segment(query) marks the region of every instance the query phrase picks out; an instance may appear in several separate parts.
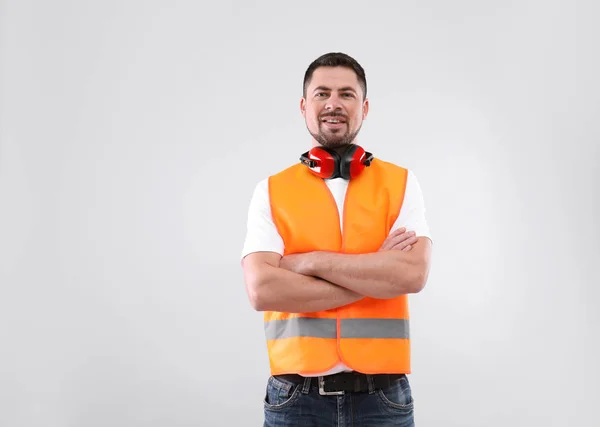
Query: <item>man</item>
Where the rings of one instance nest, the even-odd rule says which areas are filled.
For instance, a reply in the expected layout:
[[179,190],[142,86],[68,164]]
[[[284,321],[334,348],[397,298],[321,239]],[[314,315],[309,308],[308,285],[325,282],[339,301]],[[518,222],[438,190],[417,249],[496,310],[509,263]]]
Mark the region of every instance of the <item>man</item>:
[[407,169],[378,159],[358,145],[357,136],[368,113],[367,85],[364,70],[352,57],[342,53],[329,53],[318,58],[306,70],[300,108],[312,140],[312,148],[301,156],[301,162],[263,180],[256,187],[249,207],[247,232],[242,257],[247,294],[253,308],[264,313],[266,338],[271,371],[264,400],[265,426],[414,426],[413,399],[407,376],[410,372],[410,344],[407,294],[421,292],[427,280],[430,262],[431,244],[420,187],[413,173]]

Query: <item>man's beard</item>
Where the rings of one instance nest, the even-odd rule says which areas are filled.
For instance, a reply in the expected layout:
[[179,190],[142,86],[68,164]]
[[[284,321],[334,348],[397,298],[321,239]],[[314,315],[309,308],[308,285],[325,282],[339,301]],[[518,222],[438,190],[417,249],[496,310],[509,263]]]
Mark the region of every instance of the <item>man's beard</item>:
[[326,134],[322,129],[323,124],[320,121],[319,126],[319,133],[315,133],[308,129],[313,138],[320,144],[325,147],[333,149],[340,148],[348,145],[352,143],[355,139],[361,128],[361,126],[354,132],[350,133],[349,128],[350,130],[349,123],[346,122],[346,130],[342,135],[341,131],[339,134],[334,133],[330,133]]

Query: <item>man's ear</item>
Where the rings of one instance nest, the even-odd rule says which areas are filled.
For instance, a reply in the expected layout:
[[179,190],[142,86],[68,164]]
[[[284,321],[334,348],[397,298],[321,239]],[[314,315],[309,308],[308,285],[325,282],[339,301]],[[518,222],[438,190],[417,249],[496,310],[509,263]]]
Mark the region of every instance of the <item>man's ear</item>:
[[369,110],[369,100],[367,99],[366,98],[363,104],[363,120],[365,120],[368,114]]
[[300,101],[300,107],[301,113],[304,117],[305,114],[306,108],[306,101],[304,97],[302,97]]

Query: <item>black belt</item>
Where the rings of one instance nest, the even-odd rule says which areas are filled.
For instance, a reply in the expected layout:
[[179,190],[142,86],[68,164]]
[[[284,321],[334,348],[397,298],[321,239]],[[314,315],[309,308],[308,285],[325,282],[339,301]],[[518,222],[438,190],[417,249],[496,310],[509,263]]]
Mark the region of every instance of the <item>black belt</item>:
[[[356,372],[343,372],[335,374],[310,378],[311,384],[319,387],[320,394],[325,395],[340,395],[346,392],[365,392],[369,390],[369,377],[371,378],[373,389],[383,389],[391,386],[393,382],[405,376],[405,374],[381,374],[369,375]],[[306,378],[296,374],[285,374],[281,375],[276,375],[275,378],[286,380],[295,384],[303,384]]]

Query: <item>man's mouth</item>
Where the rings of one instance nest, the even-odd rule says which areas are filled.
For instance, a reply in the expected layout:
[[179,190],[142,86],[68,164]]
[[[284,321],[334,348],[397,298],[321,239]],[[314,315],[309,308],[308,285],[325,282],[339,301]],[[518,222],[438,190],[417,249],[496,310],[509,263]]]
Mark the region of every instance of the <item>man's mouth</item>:
[[341,117],[337,116],[339,117],[326,117],[322,119],[322,123],[323,123],[331,127],[339,127],[346,123],[346,122],[345,118]]

